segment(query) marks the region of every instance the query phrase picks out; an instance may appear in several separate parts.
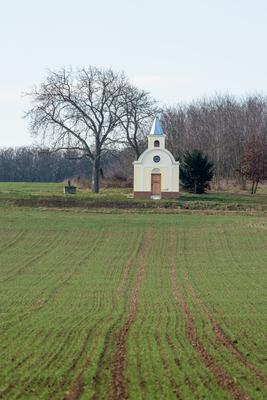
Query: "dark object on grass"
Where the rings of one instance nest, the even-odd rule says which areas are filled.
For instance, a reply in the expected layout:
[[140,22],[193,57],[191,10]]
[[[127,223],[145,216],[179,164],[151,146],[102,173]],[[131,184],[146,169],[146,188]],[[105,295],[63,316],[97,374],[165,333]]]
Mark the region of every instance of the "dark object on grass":
[[197,194],[201,194],[205,192],[205,189],[209,188],[209,182],[213,179],[214,169],[213,162],[208,160],[208,157],[198,150],[194,150],[191,152],[187,152],[185,153],[181,167],[181,173],[180,173],[183,186],[184,189]]
[[65,186],[65,194],[76,194],[76,188],[77,190],[76,186]]

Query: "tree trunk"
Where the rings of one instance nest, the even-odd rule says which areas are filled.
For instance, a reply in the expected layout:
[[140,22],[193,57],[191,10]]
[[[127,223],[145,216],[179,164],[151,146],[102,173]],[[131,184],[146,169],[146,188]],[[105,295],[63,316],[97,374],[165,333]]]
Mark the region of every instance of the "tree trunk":
[[194,194],[197,194],[197,182],[195,179],[194,184]]
[[92,179],[91,188],[92,192],[97,193],[99,192],[99,188],[100,172],[100,157],[96,157],[93,161],[92,170]]
[[255,182],[253,179],[251,190],[251,194],[253,195],[254,194],[254,190]]
[[241,190],[246,190],[247,189],[246,184],[246,179],[244,175],[242,175],[241,178]]
[[254,188],[254,193],[255,195],[258,187],[259,180],[257,180]]

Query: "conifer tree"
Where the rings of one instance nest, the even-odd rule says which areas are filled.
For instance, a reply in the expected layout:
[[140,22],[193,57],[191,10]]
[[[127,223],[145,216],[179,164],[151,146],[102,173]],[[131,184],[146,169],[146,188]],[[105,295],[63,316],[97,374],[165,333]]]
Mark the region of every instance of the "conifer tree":
[[208,157],[200,151],[195,149],[191,152],[186,152],[184,155],[181,167],[181,178],[184,189],[197,194],[201,194],[205,192],[209,185],[209,183],[212,179],[214,174],[214,169],[213,162],[208,160]]

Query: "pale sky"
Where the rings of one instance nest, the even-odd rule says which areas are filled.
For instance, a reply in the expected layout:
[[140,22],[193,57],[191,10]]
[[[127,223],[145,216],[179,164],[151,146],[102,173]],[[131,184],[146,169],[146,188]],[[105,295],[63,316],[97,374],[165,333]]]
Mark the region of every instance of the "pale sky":
[[129,78],[141,88],[146,89],[163,104],[169,105],[219,93],[227,93],[239,96],[257,92],[267,95],[267,0],[130,0],[0,0],[0,147],[27,145],[32,143],[27,124],[22,118],[23,113],[27,108],[27,100],[22,97],[22,92],[39,83],[46,74],[47,69],[56,69],[63,66],[85,66],[110,67],[116,70],[123,70]]

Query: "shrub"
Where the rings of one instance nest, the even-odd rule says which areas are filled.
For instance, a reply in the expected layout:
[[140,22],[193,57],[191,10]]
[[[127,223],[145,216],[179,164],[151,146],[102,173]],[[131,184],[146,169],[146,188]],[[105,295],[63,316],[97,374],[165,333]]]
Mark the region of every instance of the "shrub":
[[213,179],[214,169],[213,162],[209,161],[207,156],[198,150],[194,150],[191,152],[187,152],[185,153],[181,167],[181,178],[184,189],[197,194],[201,194],[205,192],[205,189],[209,188],[209,182]]

